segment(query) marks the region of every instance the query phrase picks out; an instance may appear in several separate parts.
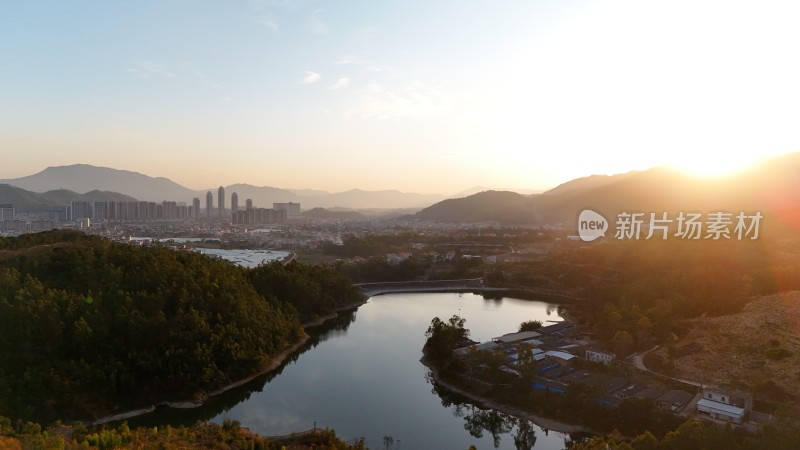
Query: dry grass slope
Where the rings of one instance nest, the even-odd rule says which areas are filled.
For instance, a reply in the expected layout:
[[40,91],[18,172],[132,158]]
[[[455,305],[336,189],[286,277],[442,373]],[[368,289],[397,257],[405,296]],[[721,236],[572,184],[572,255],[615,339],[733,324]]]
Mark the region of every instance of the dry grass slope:
[[[741,384],[752,387],[771,381],[788,393],[800,393],[800,292],[796,291],[762,297],[749,303],[740,313],[719,317],[694,319],[689,322],[691,329],[687,335],[676,343],[676,348],[695,348],[694,352],[675,358],[676,377],[717,384]],[[666,360],[668,352],[662,348],[658,351]]]

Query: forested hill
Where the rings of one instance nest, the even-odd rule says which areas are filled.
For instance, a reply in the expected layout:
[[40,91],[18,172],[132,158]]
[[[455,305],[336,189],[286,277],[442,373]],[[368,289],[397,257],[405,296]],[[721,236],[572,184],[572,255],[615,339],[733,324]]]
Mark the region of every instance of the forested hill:
[[497,221],[504,224],[534,224],[540,221],[533,204],[532,197],[506,191],[486,191],[461,198],[444,200],[420,211],[415,216],[416,218],[444,222],[456,222],[469,223],[489,221]]
[[359,295],[347,281],[327,269],[306,267],[298,264],[265,266],[250,271],[194,253],[127,245],[73,232],[57,231],[0,240],[0,415],[24,419],[52,420],[96,417],[167,400],[180,400],[196,397],[263,369],[275,355],[302,337],[301,319],[326,314],[342,304],[353,302]]

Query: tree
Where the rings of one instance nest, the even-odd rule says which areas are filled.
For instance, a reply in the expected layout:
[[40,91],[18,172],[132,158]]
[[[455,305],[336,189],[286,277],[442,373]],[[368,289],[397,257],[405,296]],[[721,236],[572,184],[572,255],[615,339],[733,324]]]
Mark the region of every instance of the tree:
[[519,419],[516,421],[518,430],[517,434],[513,435],[514,443],[517,450],[530,450],[534,448],[537,439],[534,428],[529,421],[523,419]]
[[531,379],[536,374],[537,368],[536,361],[534,357],[532,347],[525,344],[517,344],[517,370],[527,379]]
[[627,331],[617,331],[614,335],[612,342],[612,346],[618,358],[623,358],[629,354],[633,348],[634,342],[633,336]]
[[642,434],[633,439],[630,444],[636,450],[659,450],[659,443],[656,437],[649,431],[644,431],[646,432]]
[[453,357],[452,352],[457,342],[468,337],[470,331],[464,328],[465,319],[454,314],[446,323],[437,317],[433,319],[425,334],[427,340],[424,349],[430,357],[436,360],[446,361],[452,361]]
[[519,332],[530,331],[534,331],[542,327],[542,322],[538,320],[529,320],[531,321],[526,321],[521,323],[519,327]]

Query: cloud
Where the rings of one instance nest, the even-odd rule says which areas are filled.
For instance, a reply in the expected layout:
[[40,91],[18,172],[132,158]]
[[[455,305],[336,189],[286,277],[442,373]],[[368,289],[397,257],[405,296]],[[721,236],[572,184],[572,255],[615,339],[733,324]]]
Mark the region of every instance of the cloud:
[[310,71],[305,71],[305,76],[300,80],[299,84],[305,84],[303,85],[312,84],[317,82],[321,79],[321,75],[317,73]]
[[341,77],[336,80],[336,82],[331,85],[327,87],[327,89],[332,90],[339,90],[344,88],[348,86],[350,79],[346,77]]
[[365,58],[361,56],[352,54],[348,54],[341,57],[334,62],[335,65],[366,65],[369,61]]
[[327,26],[318,15],[318,12],[316,12],[307,20],[307,30],[314,34],[322,35],[330,33]]
[[390,66],[373,65],[369,65],[365,70],[369,72],[396,72],[396,69]]
[[[279,32],[281,28],[281,23],[289,22],[288,17],[294,15],[304,14],[308,10],[309,0],[250,0],[250,6],[252,10],[253,19],[258,23],[265,26],[275,33]],[[307,20],[306,27],[308,31],[318,34],[327,34],[328,30],[327,25],[316,15],[322,11],[318,10],[312,13],[311,17]]]
[[250,4],[255,11],[262,11],[268,9],[274,8],[287,9],[293,9],[307,2],[304,0],[251,0]]
[[296,9],[305,3],[305,0],[251,0],[250,4],[254,14],[254,18],[256,22],[267,27],[273,32],[277,33],[280,29],[278,18],[275,13],[276,10],[281,11],[291,11]]
[[159,77],[172,79],[179,78],[176,74],[167,69],[159,63],[151,62],[141,62],[132,67],[126,68],[127,72],[135,74],[141,78],[146,78]]
[[263,13],[256,21],[261,24],[264,25],[274,32],[279,32],[279,26],[276,18],[273,14],[269,13]]
[[353,53],[349,54],[345,54],[333,62],[334,65],[349,65],[361,67],[361,70],[374,73],[399,73],[398,69],[390,65],[382,64],[373,62],[372,55],[368,53],[362,54]]
[[457,98],[444,94],[437,88],[416,82],[397,89],[389,89],[378,83],[372,83],[358,90],[356,98],[352,105],[345,110],[345,115],[377,120],[410,118],[421,119],[431,119],[451,114],[456,108]]

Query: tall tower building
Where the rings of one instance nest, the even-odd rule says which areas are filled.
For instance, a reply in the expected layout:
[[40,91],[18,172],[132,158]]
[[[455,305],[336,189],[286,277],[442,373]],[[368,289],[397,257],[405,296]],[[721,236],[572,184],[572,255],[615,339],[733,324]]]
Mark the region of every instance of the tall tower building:
[[200,200],[199,198],[195,198],[193,199],[192,208],[192,218],[197,219],[200,217]]
[[206,195],[206,217],[210,219],[212,214],[213,204],[213,195],[211,191],[208,191]]
[[235,217],[238,211],[238,194],[234,191],[231,196],[231,213],[232,217]]
[[249,211],[253,209],[253,203],[252,199],[246,199],[246,210]]
[[218,214],[221,219],[223,215],[225,208],[225,191],[224,189],[221,185],[218,189],[218,207],[219,211]]

